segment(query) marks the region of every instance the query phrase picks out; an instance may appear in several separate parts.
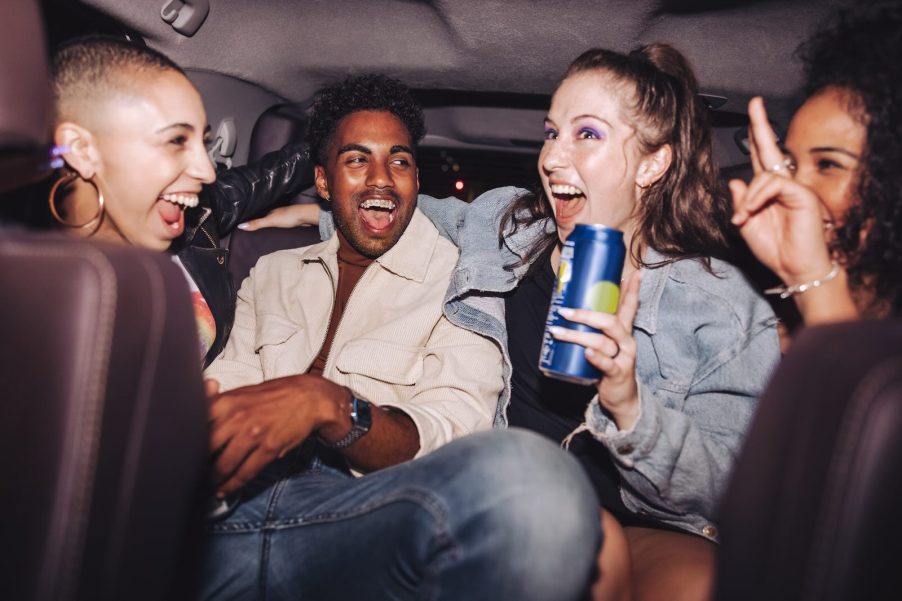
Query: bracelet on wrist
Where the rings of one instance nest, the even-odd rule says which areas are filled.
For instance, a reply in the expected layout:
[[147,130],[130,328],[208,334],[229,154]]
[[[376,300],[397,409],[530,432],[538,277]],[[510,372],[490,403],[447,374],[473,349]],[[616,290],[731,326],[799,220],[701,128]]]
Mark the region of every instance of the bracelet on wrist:
[[832,266],[831,270],[823,277],[806,282],[801,283],[788,286],[781,286],[765,289],[764,294],[771,295],[779,295],[781,299],[785,299],[796,294],[800,294],[812,289],[817,288],[826,283],[836,278],[840,271],[840,264],[835,260],[831,261]]

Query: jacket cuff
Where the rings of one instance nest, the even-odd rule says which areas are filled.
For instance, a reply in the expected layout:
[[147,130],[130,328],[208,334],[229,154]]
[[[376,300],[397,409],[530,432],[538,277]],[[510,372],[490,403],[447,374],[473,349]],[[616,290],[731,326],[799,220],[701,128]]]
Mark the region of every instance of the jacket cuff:
[[646,457],[654,445],[654,441],[660,433],[660,409],[656,403],[647,401],[651,393],[637,380],[637,387],[639,399],[639,415],[630,429],[620,430],[615,422],[603,409],[596,395],[589,404],[585,416],[588,431],[608,449],[613,459],[626,468],[633,468],[636,462]]

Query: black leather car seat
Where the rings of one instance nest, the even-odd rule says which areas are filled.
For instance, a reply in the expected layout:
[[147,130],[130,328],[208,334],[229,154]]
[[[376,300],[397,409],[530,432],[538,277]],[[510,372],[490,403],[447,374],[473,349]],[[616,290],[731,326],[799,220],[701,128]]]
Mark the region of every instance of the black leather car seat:
[[795,340],[762,398],[721,508],[722,543],[719,549],[717,599],[723,601],[767,600],[776,601],[894,600],[902,598],[902,521],[899,514],[902,498],[902,322],[894,320],[851,323],[807,330]]
[[[231,234],[229,242],[229,267],[236,289],[240,288],[241,284],[261,256],[283,249],[302,247],[320,242],[318,229],[314,227],[301,227],[289,229],[269,228],[252,232],[235,229]],[[251,136],[248,159],[249,163],[256,161],[269,152],[276,150],[286,145],[304,142],[305,122],[303,116],[290,106],[277,105],[264,112],[256,122]],[[302,192],[296,199],[285,198],[281,204],[311,202],[316,202],[317,197],[313,189]]]

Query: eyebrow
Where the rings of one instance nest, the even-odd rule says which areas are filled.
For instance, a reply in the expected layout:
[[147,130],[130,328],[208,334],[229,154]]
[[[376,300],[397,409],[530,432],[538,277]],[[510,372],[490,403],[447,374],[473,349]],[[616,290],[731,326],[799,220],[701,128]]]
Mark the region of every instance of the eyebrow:
[[846,155],[847,156],[856,160],[860,160],[859,155],[845,149],[836,147],[815,147],[810,149],[809,148],[809,153],[834,152]]
[[[571,124],[582,119],[587,118],[595,120],[605,124],[609,127],[613,128],[613,125],[607,120],[598,116],[590,114],[582,114],[577,116],[570,120]],[[550,117],[546,115],[544,119],[544,123],[549,124],[547,123],[554,124],[554,121]]]
[[[353,143],[340,147],[337,152],[337,156],[347,152],[360,152],[368,155],[372,155],[372,150],[365,146]],[[403,145],[395,145],[390,148],[390,153],[393,154],[401,152],[413,155],[413,151],[409,146]]]
[[[195,130],[194,126],[188,123],[175,123],[158,129],[156,133],[162,133],[167,131],[171,129],[183,128],[193,132]],[[205,128],[205,133],[210,129],[209,125]]]
[[614,127],[608,120],[598,116],[590,114],[583,114],[575,117],[571,120],[571,123],[575,122],[582,119],[587,118],[595,120],[603,123],[610,127]]
[[357,151],[369,155],[373,154],[369,148],[359,144],[355,144],[351,143],[343,146],[338,149],[336,156],[339,156],[344,153],[349,152]]

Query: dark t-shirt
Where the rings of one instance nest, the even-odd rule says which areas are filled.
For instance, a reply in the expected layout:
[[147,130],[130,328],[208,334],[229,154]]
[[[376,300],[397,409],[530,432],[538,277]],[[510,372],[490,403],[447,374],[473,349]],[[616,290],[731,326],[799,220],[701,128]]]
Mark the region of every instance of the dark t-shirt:
[[[584,414],[589,402],[596,393],[596,387],[578,385],[547,377],[538,368],[543,332],[556,277],[550,265],[550,250],[538,260],[532,271],[505,300],[508,347],[512,363],[512,394],[508,415],[510,425],[535,431],[559,443],[584,421]],[[596,491],[600,504],[622,522],[632,521],[634,516],[624,505],[619,493],[620,477],[606,448],[586,432],[574,437],[568,449],[583,465]]]

